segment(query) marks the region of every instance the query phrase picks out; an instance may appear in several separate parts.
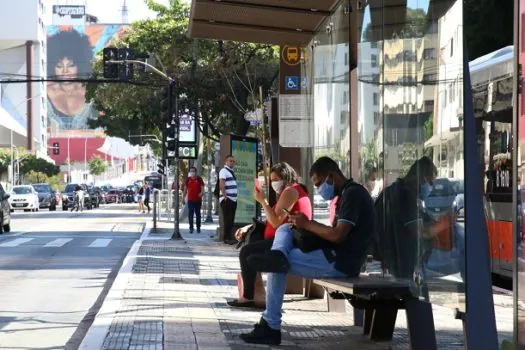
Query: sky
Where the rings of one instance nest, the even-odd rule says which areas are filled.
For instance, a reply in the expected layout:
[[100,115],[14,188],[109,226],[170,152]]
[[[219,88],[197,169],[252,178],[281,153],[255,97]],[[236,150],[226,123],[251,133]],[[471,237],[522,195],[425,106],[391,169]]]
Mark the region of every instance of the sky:
[[[86,12],[99,18],[99,23],[121,23],[121,9],[124,0],[44,0],[47,5],[47,14],[46,18],[49,24],[51,24],[51,13],[52,5],[62,4],[63,5],[86,5]],[[128,8],[128,17],[130,22],[142,19],[154,18],[156,14],[148,9],[144,1],[145,0],[126,0]],[[165,5],[169,4],[169,0],[154,0],[157,2]],[[184,0],[186,2],[190,4],[191,0]]]

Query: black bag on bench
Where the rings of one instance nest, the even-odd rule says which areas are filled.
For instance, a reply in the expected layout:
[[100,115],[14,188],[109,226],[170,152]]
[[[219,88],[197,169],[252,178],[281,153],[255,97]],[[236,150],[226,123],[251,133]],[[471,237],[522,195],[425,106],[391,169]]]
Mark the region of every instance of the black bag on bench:
[[302,229],[295,228],[292,228],[294,235],[294,244],[302,251],[307,253],[313,251],[320,249],[330,249],[334,247],[334,243],[324,239],[313,233],[309,231]]
[[238,249],[245,245],[256,242],[257,241],[262,240],[264,239],[265,223],[256,219],[257,218],[252,218],[253,222],[251,226],[248,230],[243,239],[237,244],[236,249]]

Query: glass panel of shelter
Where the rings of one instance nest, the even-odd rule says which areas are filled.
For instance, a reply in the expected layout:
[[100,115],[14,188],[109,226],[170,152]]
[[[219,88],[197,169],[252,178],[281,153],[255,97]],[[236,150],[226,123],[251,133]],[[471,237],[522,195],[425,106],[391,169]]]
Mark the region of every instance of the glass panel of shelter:
[[462,1],[407,1],[404,5],[388,6],[386,1],[370,1],[360,9],[357,75],[357,127],[359,170],[358,178],[368,189],[375,200],[379,216],[378,234],[381,250],[374,255],[382,256],[384,272],[389,276],[410,281],[414,295],[444,305],[464,309],[464,228],[462,191],[464,175],[463,144],[463,66]]

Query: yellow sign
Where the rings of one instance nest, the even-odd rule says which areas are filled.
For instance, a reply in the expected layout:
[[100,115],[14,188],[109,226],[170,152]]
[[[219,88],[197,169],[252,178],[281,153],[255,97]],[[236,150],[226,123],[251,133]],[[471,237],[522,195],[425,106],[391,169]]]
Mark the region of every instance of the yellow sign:
[[299,64],[301,60],[301,51],[299,47],[284,46],[281,53],[281,57],[284,62],[288,65],[291,66],[295,66]]

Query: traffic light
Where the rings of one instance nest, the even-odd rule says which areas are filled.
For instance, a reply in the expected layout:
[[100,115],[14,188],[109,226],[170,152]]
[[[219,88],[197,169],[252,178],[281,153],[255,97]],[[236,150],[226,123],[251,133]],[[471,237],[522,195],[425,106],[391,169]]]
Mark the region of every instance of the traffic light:
[[166,169],[165,165],[166,160],[162,159],[164,160],[161,160],[161,162],[157,164],[158,168],[157,173],[162,174],[160,175],[165,175],[165,171]]
[[[119,64],[118,68],[119,72],[118,77],[123,80],[129,80],[133,78],[133,71],[134,73],[133,63],[128,63],[126,64]],[[128,48],[118,48],[118,61],[132,60],[136,59],[135,58],[135,50]]]
[[163,119],[166,123],[170,123],[171,121],[171,90],[169,87],[165,87],[160,90],[160,106]]
[[59,155],[60,153],[59,142],[54,142],[53,145],[53,152],[52,150],[53,155]]
[[118,48],[103,48],[103,74],[104,78],[111,79],[117,79],[119,76],[119,68],[118,63],[108,63],[111,61],[118,60]]

